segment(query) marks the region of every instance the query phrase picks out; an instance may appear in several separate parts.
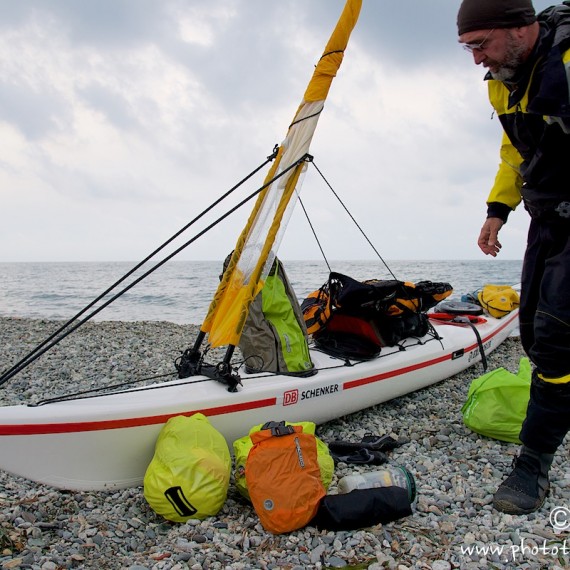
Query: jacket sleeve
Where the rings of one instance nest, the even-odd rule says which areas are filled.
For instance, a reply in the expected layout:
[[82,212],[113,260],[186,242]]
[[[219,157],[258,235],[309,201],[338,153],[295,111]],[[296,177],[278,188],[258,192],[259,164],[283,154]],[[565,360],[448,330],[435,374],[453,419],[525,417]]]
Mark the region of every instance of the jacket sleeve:
[[521,156],[510,141],[506,133],[503,133],[500,154],[500,163],[494,184],[487,199],[488,211],[488,217],[498,217],[506,221],[509,213],[516,208],[521,201],[521,197],[522,177],[520,173],[520,166],[523,160]]

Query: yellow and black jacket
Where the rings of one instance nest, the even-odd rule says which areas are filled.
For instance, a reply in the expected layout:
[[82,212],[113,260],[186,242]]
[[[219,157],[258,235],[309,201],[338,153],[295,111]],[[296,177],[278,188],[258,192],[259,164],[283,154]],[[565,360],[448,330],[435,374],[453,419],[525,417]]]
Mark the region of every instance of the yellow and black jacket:
[[525,207],[533,217],[552,216],[557,209],[562,217],[570,217],[569,211],[560,212],[561,205],[570,204],[570,2],[547,8],[539,14],[540,36],[531,56],[517,74],[512,83],[507,84],[493,79],[487,74],[489,98],[504,129],[500,155],[501,160],[498,172],[487,202],[489,217],[498,217],[506,221],[509,213],[524,199]]

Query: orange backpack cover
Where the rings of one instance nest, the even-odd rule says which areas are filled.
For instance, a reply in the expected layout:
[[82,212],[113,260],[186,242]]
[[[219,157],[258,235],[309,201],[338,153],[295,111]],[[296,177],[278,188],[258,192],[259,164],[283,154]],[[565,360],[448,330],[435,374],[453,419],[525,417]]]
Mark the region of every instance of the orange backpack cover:
[[327,494],[321,479],[321,473],[318,461],[315,435],[303,433],[302,426],[293,426],[280,423],[270,422],[267,428],[254,433],[250,436],[254,444],[247,458],[245,469],[245,475],[250,497],[255,510],[265,530],[277,534],[294,531],[305,526],[314,518],[321,500]]

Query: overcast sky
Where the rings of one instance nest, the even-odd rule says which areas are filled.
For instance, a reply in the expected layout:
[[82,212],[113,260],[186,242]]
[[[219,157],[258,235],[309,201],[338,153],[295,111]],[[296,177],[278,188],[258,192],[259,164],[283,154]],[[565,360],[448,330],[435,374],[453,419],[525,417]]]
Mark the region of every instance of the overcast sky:
[[[345,3],[341,0],[0,0],[0,261],[139,261],[260,164],[284,137],[316,64]],[[324,109],[310,150],[318,167],[380,253],[387,259],[483,259],[475,243],[486,212],[485,200],[496,173],[501,128],[487,101],[484,72],[457,43],[456,19],[459,0],[366,0]],[[371,259],[375,256],[312,165],[305,176],[301,196],[328,259]],[[178,259],[222,259],[233,247],[249,211],[239,212],[185,250]],[[278,253],[283,259],[316,259],[321,256],[301,207],[297,207]],[[529,219],[521,206],[501,232],[504,259],[522,258]],[[185,235],[187,240],[213,220],[212,216]],[[255,189],[255,184],[244,189],[239,199]],[[537,11],[551,2],[535,1]]]

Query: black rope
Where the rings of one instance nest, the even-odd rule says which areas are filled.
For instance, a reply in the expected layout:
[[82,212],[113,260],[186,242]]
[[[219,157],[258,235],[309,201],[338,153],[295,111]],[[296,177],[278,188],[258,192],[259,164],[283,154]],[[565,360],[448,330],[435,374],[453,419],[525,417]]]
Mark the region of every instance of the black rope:
[[290,128],[295,125],[300,123],[313,117],[317,116],[322,112],[323,108],[320,109],[320,110],[310,115],[305,116],[298,119],[292,122],[289,127]]
[[[90,399],[99,397],[114,396],[123,393],[134,393],[171,388],[173,385],[163,383],[144,386],[123,390],[124,387],[132,384],[174,375],[169,373],[131,381],[121,384],[112,385],[105,387],[95,388],[70,394],[43,399],[33,404],[28,404],[29,407],[37,407],[45,405],[67,401]],[[184,386],[207,382],[217,382],[213,379],[208,377],[193,377],[193,379],[182,382],[177,382],[175,386]],[[267,378],[284,375],[282,372],[268,372],[264,373],[255,373],[252,379]],[[340,368],[345,365],[338,364],[315,369],[316,371]],[[111,389],[117,390],[112,392],[108,392]],[[358,364],[358,361],[353,364]]]
[[336,192],[315,163],[314,161],[311,161],[317,171],[323,180],[327,185],[333,194],[347,213],[358,229],[376,254],[379,259],[383,263],[387,270],[394,279],[398,280],[393,272],[366,234]]
[[[280,178],[306,160],[308,155],[306,154],[283,170],[273,178],[240,202],[170,254],[109,299],[77,323],[72,327],[67,327],[67,330],[61,329],[62,333],[56,338],[57,333],[52,334],[49,339],[41,343],[41,348],[37,347],[32,351],[18,363],[0,377],[0,386],[6,382],[16,374],[25,368],[62,340],[100,312],[109,305],[155,271],[190,245],[240,208]],[[93,306],[93,302],[80,313],[84,314],[87,309]]]
[[340,50],[332,50],[328,52],[323,53],[323,54],[320,59],[321,61],[324,57],[337,53],[344,53],[344,50],[342,50],[338,49]]
[[[328,269],[329,273],[332,271],[331,267],[326,256],[311,219],[298,192],[296,190],[297,197],[314,237],[317,244],[320,250],[322,256]],[[311,155],[307,155],[307,162],[313,162],[315,158]]]
[[332,271],[329,263],[317,235],[311,220],[301,199],[299,195],[298,198],[299,202],[307,220],[314,237],[320,250],[324,260],[330,273]]
[[[175,375],[171,373],[149,377],[125,383],[87,390],[65,395],[44,399],[32,404],[28,404],[29,407],[37,407],[53,403],[57,403],[61,402],[97,398],[95,397],[113,396],[124,392],[133,393],[169,387],[165,383],[140,387],[123,390],[124,387],[132,384]],[[188,381],[181,383],[176,385],[187,385],[209,381],[209,377],[198,380]],[[112,389],[117,391],[108,392]]]
[[[52,398],[44,399],[32,404],[27,405],[31,407],[38,407],[49,403],[53,403],[70,400],[81,399],[100,396],[101,395],[114,395],[119,393],[124,390],[125,387],[151,380],[154,380],[176,375],[173,373],[165,373],[167,374],[155,375],[118,384],[114,384],[97,388],[90,389],[60,396],[56,396]],[[140,389],[130,389],[126,391],[139,391]],[[113,392],[109,392],[109,390],[116,390]]]
[[[332,193],[336,198],[349,216],[352,221],[366,240],[391,276],[397,281],[401,282],[378,251],[342,200],[329,182],[325,177],[314,161],[312,155],[308,161],[312,163],[317,171]],[[330,273],[331,269],[320,243],[315,230],[306,210],[300,198],[298,199],[302,207],[312,232],[319,247],[324,260],[328,268]],[[412,293],[402,282],[402,296],[407,298],[411,302],[415,304],[416,297]],[[418,296],[417,302],[419,303],[418,312],[421,308],[421,302]],[[412,309],[399,306],[403,311]]]

